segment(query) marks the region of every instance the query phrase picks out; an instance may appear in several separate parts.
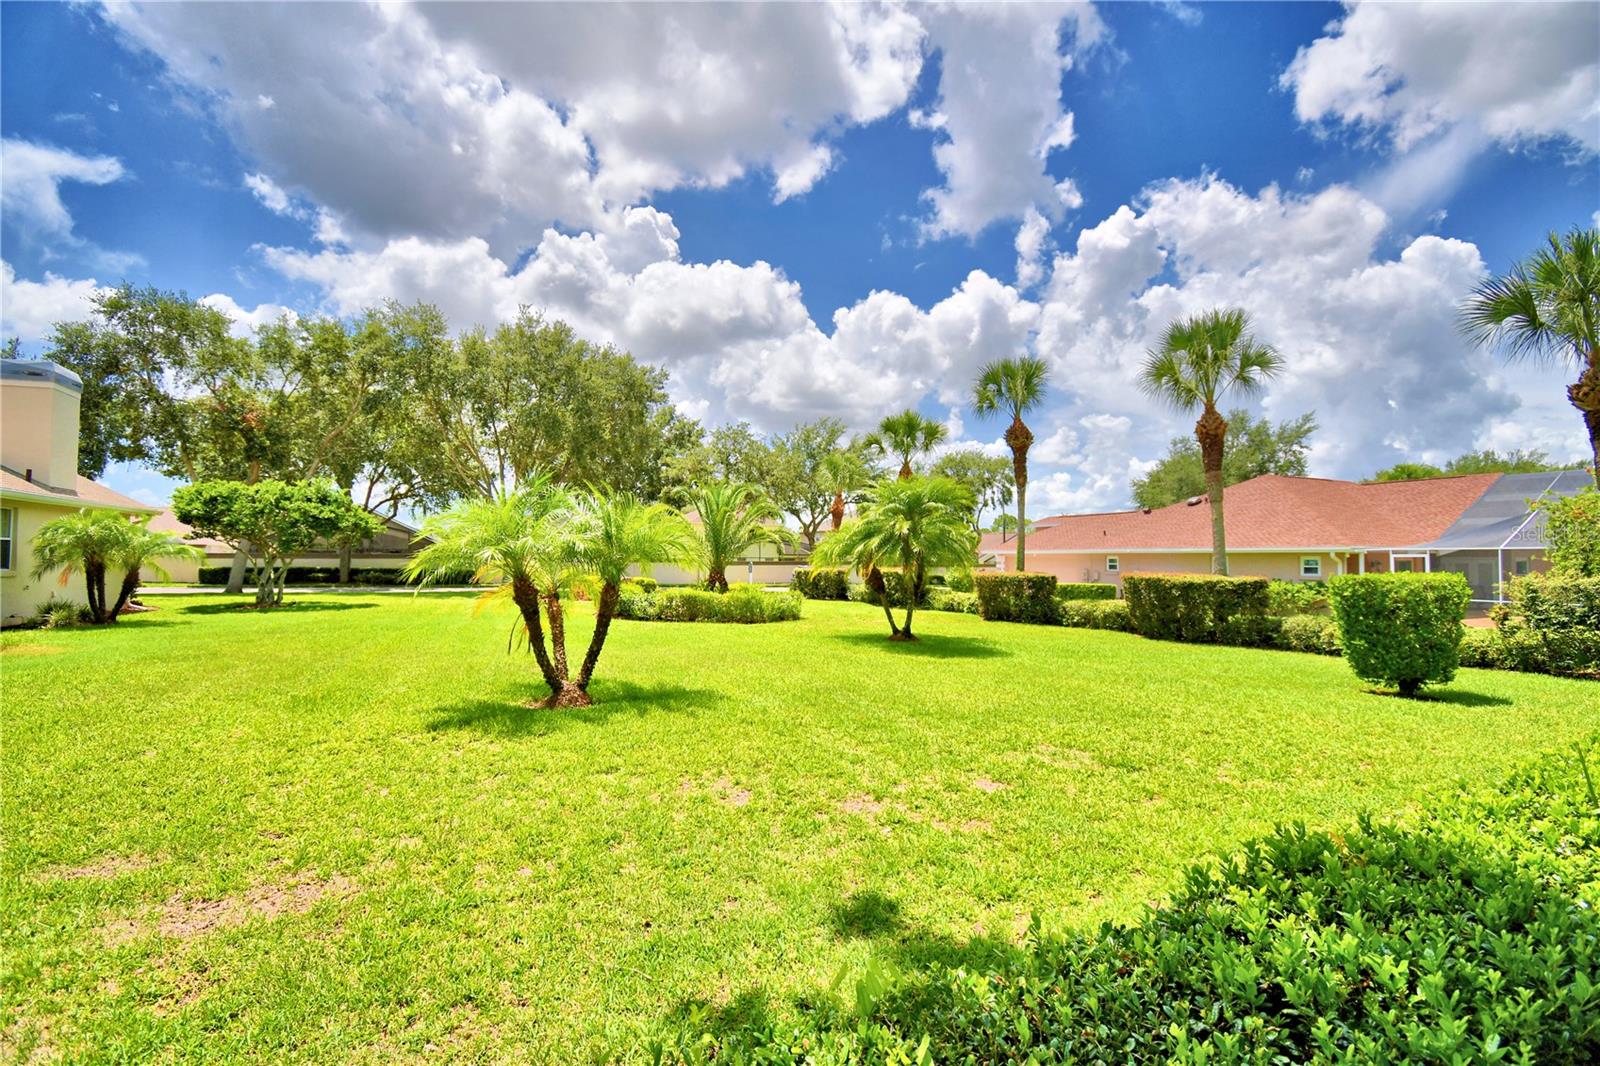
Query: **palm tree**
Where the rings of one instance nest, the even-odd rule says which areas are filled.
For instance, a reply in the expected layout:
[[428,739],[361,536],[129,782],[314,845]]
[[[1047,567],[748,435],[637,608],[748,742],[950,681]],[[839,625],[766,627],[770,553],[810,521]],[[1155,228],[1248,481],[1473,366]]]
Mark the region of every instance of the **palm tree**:
[[885,417],[876,431],[864,438],[863,444],[869,451],[882,456],[891,456],[900,460],[899,478],[903,480],[913,477],[912,460],[930,451],[947,437],[947,431],[944,424],[929,419],[911,408],[901,413]]
[[925,593],[928,570],[942,566],[965,568],[973,563],[978,539],[967,522],[974,503],[969,489],[947,478],[914,477],[883,483],[869,493],[859,517],[822,542],[815,553],[824,564],[852,566],[865,576],[881,566],[899,566],[904,574],[906,596],[904,625],[897,624],[885,589],[877,589],[894,640],[915,640],[912,623],[916,605]]
[[[474,583],[494,587],[484,598],[509,597],[520,613],[527,642],[550,693],[545,706],[565,706],[588,701],[574,699],[567,667],[560,593],[576,575],[571,527],[576,517],[574,501],[569,493],[554,484],[548,475],[537,473],[525,480],[516,490],[464,501],[424,521],[416,539],[430,541],[414,555],[402,574],[424,587],[469,572]],[[551,645],[545,644],[545,615],[550,616]]]
[[1048,368],[1042,359],[1026,356],[992,362],[981,368],[974,390],[974,409],[980,416],[1008,410],[1013,418],[1003,437],[1012,451],[1019,532],[1017,542],[1017,570],[1025,570],[1027,453],[1035,437],[1022,420],[1022,415],[1042,404],[1048,376]]
[[1514,266],[1509,274],[1483,282],[1461,309],[1460,326],[1477,344],[1502,346],[1510,358],[1531,358],[1570,362],[1577,371],[1577,380],[1567,388],[1568,401],[1582,414],[1588,433],[1593,474],[1600,484],[1600,230],[1575,228],[1564,237],[1550,233],[1546,247]]
[[826,455],[821,463],[820,478],[825,489],[832,492],[834,497],[830,510],[831,528],[836,533],[843,523],[847,497],[867,488],[872,482],[872,473],[857,451],[853,449],[839,449]]
[[115,623],[120,613],[136,593],[142,578],[142,570],[150,569],[166,578],[167,572],[161,563],[176,560],[199,562],[204,560],[204,553],[198,548],[184,542],[173,534],[149,529],[149,517],[135,522],[123,522],[126,527],[106,561],[110,567],[123,569],[124,575],[116,601],[105,620]]
[[749,549],[760,544],[784,545],[794,543],[794,535],[779,523],[783,515],[760,488],[747,483],[717,481],[698,490],[691,499],[700,520],[699,541],[699,560],[707,572],[707,586],[715,591],[727,591],[726,567]]
[[60,584],[65,585],[74,573],[81,571],[84,576],[88,611],[92,622],[100,625],[114,620],[114,615],[108,615],[106,601],[106,572],[114,555],[126,540],[130,522],[118,512],[86,509],[44,523],[34,536],[32,542],[34,561],[32,576],[36,581],[55,571],[60,571]]
[[1225,538],[1222,465],[1227,423],[1216,406],[1228,391],[1247,394],[1258,392],[1265,380],[1279,373],[1284,361],[1273,348],[1257,341],[1250,333],[1247,313],[1239,309],[1216,309],[1170,323],[1159,346],[1149,352],[1141,374],[1141,386],[1147,394],[1185,412],[1202,411],[1194,429],[1200,448],[1212,522],[1213,574],[1228,573]]
[[616,610],[621,583],[630,567],[637,565],[646,571],[656,563],[685,563],[697,555],[694,530],[678,512],[663,503],[646,504],[631,494],[619,493],[611,494],[596,490],[583,499],[574,529],[574,558],[579,568],[601,580],[595,628],[574,687],[581,698],[571,701],[582,705],[590,702],[587,690]]

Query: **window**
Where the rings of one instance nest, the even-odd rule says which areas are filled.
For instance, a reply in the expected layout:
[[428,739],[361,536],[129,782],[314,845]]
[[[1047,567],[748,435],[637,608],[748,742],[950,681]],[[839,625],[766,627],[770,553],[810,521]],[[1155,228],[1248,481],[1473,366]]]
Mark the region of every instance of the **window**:
[[1320,578],[1322,574],[1321,557],[1302,557],[1300,563],[1300,575],[1303,577]]
[[1119,558],[1116,556],[1106,556],[1105,567],[1106,571],[1114,573],[1119,571]]
[[1526,576],[1529,572],[1529,562],[1526,560],[1517,560],[1515,563],[1515,574],[1518,576]]
[[11,571],[14,566],[14,545],[16,525],[16,511],[11,508],[0,508],[0,571]]

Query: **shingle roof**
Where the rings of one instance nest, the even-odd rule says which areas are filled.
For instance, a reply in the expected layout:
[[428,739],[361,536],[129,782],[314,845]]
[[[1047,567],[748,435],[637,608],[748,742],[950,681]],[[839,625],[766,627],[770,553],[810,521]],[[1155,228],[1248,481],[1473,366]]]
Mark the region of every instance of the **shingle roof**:
[[[1225,492],[1226,537],[1230,550],[1405,547],[1426,542],[1438,537],[1501,476],[1497,473],[1371,484],[1335,480],[1267,475],[1228,488]],[[1210,511],[1203,499],[1197,504],[1182,502],[1159,509],[1048,517],[1035,523],[1028,538],[1029,551],[1119,551],[1208,550],[1211,544]],[[1015,536],[1003,542],[998,533],[984,536],[981,549],[984,553],[1015,553]]]
[[123,495],[82,476],[76,476],[74,486],[70,489],[28,480],[22,475],[8,468],[0,467],[0,491],[9,497],[29,497],[47,503],[57,503],[69,507],[111,508],[130,512],[155,513],[160,509]]

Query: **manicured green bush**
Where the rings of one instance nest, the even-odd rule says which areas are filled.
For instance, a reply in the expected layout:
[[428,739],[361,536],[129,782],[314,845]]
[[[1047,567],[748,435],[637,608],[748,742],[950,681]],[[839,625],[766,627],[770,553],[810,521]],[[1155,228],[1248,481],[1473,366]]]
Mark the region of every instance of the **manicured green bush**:
[[849,582],[849,571],[843,567],[797,567],[792,574],[790,587],[807,599],[844,600],[848,598]]
[[970,571],[950,571],[946,577],[946,586],[952,590],[959,592],[975,592],[974,574]]
[[1500,663],[1506,668],[1581,677],[1600,677],[1600,576],[1588,577],[1554,571],[1511,579],[1505,587],[1510,603],[1496,615],[1501,619]]
[[1371,682],[1396,686],[1403,696],[1414,697],[1426,683],[1451,681],[1457,668],[1465,612],[1471,593],[1465,577],[1456,573],[1393,573],[1337,576],[1330,581],[1329,592],[1344,655],[1358,676]]
[[1117,588],[1114,584],[1093,582],[1057,582],[1055,593],[1057,600],[1108,600],[1117,598]]
[[1216,642],[1232,646],[1266,648],[1277,647],[1281,638],[1282,617],[1262,614],[1239,614],[1228,618],[1217,629]]
[[815,1004],[803,1014],[753,1011],[711,1028],[703,1013],[662,1040],[657,1061],[853,1066],[870,1063],[1532,1063],[1571,1066],[1600,1060],[1600,819],[1586,770],[1570,752],[1550,756],[1495,788],[1446,791],[1400,822],[1363,817],[1333,833],[1291,825],[1243,845],[1231,858],[1193,867],[1169,903],[1145,912],[1136,923],[1065,935],[1044,932],[1036,919],[1021,947],[993,946],[905,973],[874,961],[846,993],[847,1001]]
[[726,594],[691,588],[665,588],[649,594],[639,590],[622,590],[619,594],[618,617],[636,620],[655,620],[667,622],[708,622],[750,624],[796,620],[800,618],[803,598],[794,591],[768,592],[755,585],[734,585]]
[[1285,650],[1336,656],[1341,654],[1338,627],[1334,619],[1327,615],[1313,614],[1283,616],[1279,621],[1276,646]]
[[974,575],[975,589],[979,604],[979,613],[986,620],[1049,624],[1058,624],[1059,616],[1055,594],[1057,580],[1054,575],[1040,573],[984,571]]
[[1459,664],[1463,667],[1492,668],[1506,668],[1506,661],[1504,643],[1501,633],[1497,629],[1472,627],[1464,629],[1459,650]]
[[928,590],[926,607],[930,610],[972,614],[978,614],[978,600],[975,593],[955,591],[948,588],[935,587]]
[[623,588],[632,587],[647,593],[654,593],[659,587],[659,582],[654,578],[643,576],[626,577],[619,587]]
[[1059,602],[1060,623],[1069,627],[1113,630],[1126,632],[1131,630],[1131,621],[1126,601],[1111,599],[1070,599]]
[[1123,577],[1124,596],[1129,605],[1134,631],[1151,638],[1192,642],[1220,642],[1227,634],[1238,632],[1239,626],[1228,629],[1229,621],[1237,616],[1262,616],[1267,614],[1267,579],[1256,577],[1233,577],[1205,574],[1130,574]]
[[[378,567],[363,567],[350,570],[350,584],[364,586],[391,586],[407,584],[400,568]],[[314,567],[292,566],[287,569],[285,580],[287,585],[334,585],[339,583],[339,571],[337,567]],[[217,567],[200,567],[197,572],[197,582],[202,585],[225,586],[231,571],[230,566]],[[437,585],[470,584],[472,575],[464,572],[433,583]],[[258,572],[256,568],[246,567],[245,583],[247,587],[257,584]]]
[[1312,614],[1328,610],[1327,587],[1325,581],[1290,581],[1275,579],[1269,582],[1267,593],[1267,609],[1269,613],[1283,616]]

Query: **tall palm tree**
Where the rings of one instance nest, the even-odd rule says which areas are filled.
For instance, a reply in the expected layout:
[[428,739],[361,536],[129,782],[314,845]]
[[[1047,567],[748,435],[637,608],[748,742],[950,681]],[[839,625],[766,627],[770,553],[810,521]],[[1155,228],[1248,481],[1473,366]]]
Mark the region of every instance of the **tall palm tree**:
[[1016,566],[1019,571],[1025,570],[1026,522],[1027,453],[1035,437],[1022,420],[1023,414],[1039,406],[1043,401],[1049,369],[1043,360],[1029,356],[1024,357],[994,361],[981,368],[974,390],[974,409],[980,416],[1007,410],[1013,418],[1003,437],[1012,452],[1016,493],[1018,532]]
[[825,489],[832,492],[834,497],[830,510],[831,528],[836,533],[843,523],[846,506],[846,497],[867,488],[872,482],[872,473],[857,451],[853,449],[838,449],[825,456],[821,464],[820,477]]
[[898,477],[903,480],[913,477],[912,460],[929,452],[946,438],[947,432],[945,425],[929,419],[911,408],[900,413],[884,417],[876,431],[868,435],[863,442],[866,449],[881,456],[898,458],[900,462]]
[[686,563],[696,555],[695,533],[680,513],[662,503],[644,503],[631,494],[594,491],[582,500],[574,531],[574,560],[583,571],[600,579],[595,629],[574,686],[580,698],[576,703],[588,703],[587,690],[617,607],[621,583],[630,567],[637,565],[647,571],[653,564]]
[[116,512],[86,508],[44,523],[32,538],[34,562],[32,576],[36,581],[55,571],[60,571],[60,583],[65,585],[73,574],[81,571],[84,577],[88,610],[92,623],[103,624],[116,620],[107,611],[106,573],[116,552],[126,540],[130,524],[127,518]]
[[1582,415],[1588,432],[1593,475],[1600,484],[1600,228],[1574,228],[1564,237],[1551,233],[1544,248],[1518,264],[1505,276],[1484,281],[1464,305],[1459,316],[1462,329],[1479,345],[1498,345],[1513,359],[1526,357],[1572,363],[1578,377],[1567,389],[1568,400]]
[[1170,323],[1158,347],[1150,351],[1141,374],[1140,385],[1147,394],[1184,412],[1202,411],[1194,429],[1200,448],[1212,522],[1213,574],[1228,573],[1225,537],[1222,462],[1228,424],[1218,410],[1218,403],[1227,392],[1253,394],[1282,369],[1283,359],[1273,348],[1256,340],[1250,332],[1248,316],[1242,309],[1216,309]]
[[136,592],[142,579],[142,570],[149,569],[166,578],[167,572],[162,563],[170,561],[202,562],[205,554],[198,548],[183,541],[172,533],[150,530],[148,517],[138,521],[122,523],[127,527],[121,534],[107,561],[110,568],[123,570],[124,575],[115,604],[111,607],[106,622],[114,622]]
[[727,591],[726,567],[749,549],[761,544],[787,545],[794,542],[794,534],[780,524],[782,514],[761,489],[748,483],[730,482],[714,482],[698,490],[690,499],[700,520],[699,541],[699,561],[707,571],[707,586],[715,591]]
[[[428,541],[404,568],[404,577],[425,587],[465,572],[478,584],[492,587],[485,598],[509,597],[519,611],[529,648],[550,691],[547,706],[565,706],[588,701],[574,699],[565,656],[564,624],[559,595],[576,574],[571,527],[576,517],[574,499],[542,472],[531,476],[514,491],[503,491],[494,496],[466,500],[424,521],[416,539]],[[545,615],[549,616],[552,643],[547,648]]]
[[904,625],[897,623],[884,589],[879,592],[893,640],[914,640],[913,619],[916,605],[925,593],[928,571],[939,566],[967,568],[974,562],[978,539],[967,521],[974,504],[970,490],[951,479],[914,476],[881,484],[869,493],[859,517],[819,544],[816,554],[824,564],[851,566],[865,575],[881,566],[899,566],[904,574],[906,595]]

